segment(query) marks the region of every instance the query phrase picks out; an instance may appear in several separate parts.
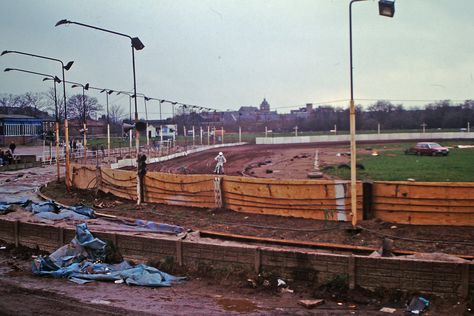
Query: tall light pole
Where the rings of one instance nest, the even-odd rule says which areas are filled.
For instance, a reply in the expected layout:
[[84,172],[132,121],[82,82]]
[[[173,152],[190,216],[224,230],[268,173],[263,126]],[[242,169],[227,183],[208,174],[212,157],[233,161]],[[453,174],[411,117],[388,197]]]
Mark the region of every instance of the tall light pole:
[[[129,38],[131,42],[132,56],[133,81],[134,91],[135,96],[137,92],[136,85],[135,56],[134,50],[141,50],[145,47],[138,37],[132,37],[129,35],[94,26],[64,19],[57,22],[55,26],[63,25],[68,24],[74,24],[85,27],[113,34],[120,36]],[[136,135],[136,150],[137,160],[139,157],[139,131],[136,127],[135,131]],[[137,204],[140,205],[141,203],[141,194],[140,181],[137,181]],[[138,121],[137,101],[135,97],[135,125]],[[138,168],[137,169],[137,177],[139,177]]]
[[[350,136],[351,158],[350,160],[351,164],[351,201],[352,223],[354,227],[357,223],[357,199],[356,176],[356,141],[355,137],[356,133],[355,105],[354,102],[353,79],[353,69],[352,46],[352,4],[355,2],[366,1],[364,0],[351,0],[349,7],[349,38],[350,60],[350,92],[351,96],[350,101]],[[379,14],[383,16],[393,17],[395,12],[394,2],[387,0],[379,0]]]
[[149,146],[149,140],[148,123],[148,118],[147,105],[147,101],[151,100],[152,99],[146,96],[142,93],[138,93],[133,95],[132,96],[133,99],[134,97],[135,101],[137,97],[143,97],[144,101],[145,111],[146,129],[146,136],[147,146]]
[[6,50],[1,53],[0,57],[1,56],[10,53],[20,54],[32,57],[44,59],[54,61],[61,63],[62,76],[63,86],[63,91],[64,113],[65,118],[64,123],[65,131],[66,155],[65,159],[66,163],[65,181],[67,190],[69,191],[71,186],[70,181],[70,168],[69,145],[69,134],[68,130],[67,109],[67,105],[65,83],[65,70],[67,71],[73,66],[73,61],[69,61],[65,66],[63,61],[55,58],[33,54],[17,51],[10,51]]
[[57,100],[57,94],[56,83],[60,83],[62,81],[56,76],[27,70],[15,68],[5,68],[4,70],[5,72],[14,71],[22,72],[41,76],[48,77],[43,79],[44,82],[45,79],[53,81],[54,93],[55,114],[55,118],[56,150],[56,155],[57,175],[57,181],[60,182],[60,175],[59,152],[59,118]]
[[87,161],[87,115],[86,111],[85,94],[85,90],[89,90],[89,85],[87,82],[85,85],[76,83],[71,86],[71,88],[76,88],[81,87],[82,89],[82,95],[83,115],[83,137],[84,157],[84,162],[86,165]]
[[[124,94],[128,95],[129,99],[129,116],[130,124],[132,121],[131,111],[131,107],[132,101],[131,101],[133,94],[134,93],[131,93],[123,91],[119,91],[118,90],[117,95]],[[130,130],[129,133],[129,148],[131,152],[132,144],[132,130]]]
[[110,152],[111,148],[110,139],[110,124],[109,111],[109,107],[108,96],[115,91],[111,90],[104,89],[99,92],[101,93],[106,93],[106,100],[107,118],[107,134],[108,152],[108,159],[110,159]]

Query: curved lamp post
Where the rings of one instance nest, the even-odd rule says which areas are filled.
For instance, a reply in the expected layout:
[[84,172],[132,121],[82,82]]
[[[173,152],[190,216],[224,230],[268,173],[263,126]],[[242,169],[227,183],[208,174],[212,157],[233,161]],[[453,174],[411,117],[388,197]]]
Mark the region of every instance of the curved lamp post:
[[65,181],[68,192],[70,189],[70,179],[71,181],[70,172],[70,168],[69,145],[69,139],[67,113],[66,95],[65,82],[65,70],[67,71],[73,66],[73,61],[69,61],[65,66],[63,61],[55,58],[33,54],[17,51],[12,51],[6,50],[1,53],[0,57],[1,56],[11,53],[19,54],[28,56],[38,58],[54,61],[61,63],[62,76],[63,80],[63,93],[65,117],[64,123],[65,131],[66,155],[66,173],[65,171],[66,177]]
[[[350,92],[351,96],[350,101],[350,138],[351,156],[350,160],[351,164],[351,201],[352,223],[354,227],[357,223],[357,199],[356,176],[356,138],[355,140],[356,129],[355,108],[354,101],[353,78],[353,69],[352,46],[352,3],[357,2],[366,1],[364,0],[351,0],[349,7],[349,33],[350,65]],[[394,1],[384,0],[379,0],[379,14],[388,17],[393,17],[395,12]]]
[[[131,107],[132,101],[131,101],[133,94],[133,93],[123,91],[119,91],[118,90],[117,95],[123,94],[128,95],[129,99],[129,110],[130,116],[129,115],[130,124],[132,121],[131,111]],[[129,148],[131,152],[132,144],[132,130],[130,130],[129,133]]]
[[76,83],[72,84],[71,88],[78,88],[78,87],[82,88],[82,95],[83,115],[83,137],[84,157],[84,163],[87,164],[87,117],[85,99],[85,90],[89,90],[89,84],[87,83],[84,85],[79,83]]
[[111,148],[110,141],[110,124],[109,111],[109,107],[108,96],[114,92],[114,90],[110,90],[104,89],[100,91],[100,93],[104,93],[105,91],[106,99],[107,118],[107,134],[108,152],[108,156],[110,160],[110,152]]
[[[113,31],[86,24],[68,20],[64,19],[57,22],[55,26],[63,25],[68,24],[74,24],[85,27],[113,34],[120,36],[129,38],[131,42],[132,54],[133,81],[134,89],[134,96],[137,92],[136,85],[135,58],[134,53],[135,50],[141,50],[145,47],[138,37],[132,37],[126,34]],[[137,160],[139,157],[139,133],[138,129],[135,129],[136,135],[136,150]],[[141,203],[141,199],[140,194],[141,190],[140,185],[140,181],[137,181],[137,204],[140,205]],[[135,98],[135,123],[139,122],[138,121],[137,102]],[[138,167],[137,170],[137,178],[138,176]]]
[[22,69],[16,68],[5,68],[4,70],[5,72],[14,71],[22,72],[41,76],[48,77],[43,79],[44,82],[45,79],[53,81],[54,93],[55,115],[55,120],[56,148],[56,155],[57,175],[57,181],[60,182],[60,175],[59,152],[59,118],[57,100],[57,94],[56,83],[61,83],[61,80],[56,76],[51,75]]

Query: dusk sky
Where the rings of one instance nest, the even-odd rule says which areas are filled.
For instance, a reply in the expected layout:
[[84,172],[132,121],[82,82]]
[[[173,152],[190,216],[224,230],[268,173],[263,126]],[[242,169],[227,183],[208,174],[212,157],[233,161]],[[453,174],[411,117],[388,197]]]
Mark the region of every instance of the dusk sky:
[[[74,61],[74,66],[66,75],[66,80],[90,84],[97,87],[133,91],[130,43],[128,39],[74,25],[54,27],[57,20],[66,19],[93,25],[139,37],[146,47],[136,52],[137,90],[151,97],[225,110],[236,110],[241,106],[258,106],[265,96],[274,111],[287,112],[309,103],[347,106],[350,95],[349,74],[349,0],[218,0],[159,0],[141,1],[120,0],[44,1],[24,0],[4,1],[0,5],[0,50],[14,50]],[[353,4],[353,21],[354,86],[356,103],[367,105],[384,98],[408,106],[423,105],[432,101],[447,99],[458,101],[474,98],[474,0],[397,0],[395,18],[379,17],[377,1],[370,0]],[[2,71],[0,75],[0,93],[45,92],[51,85],[32,75]],[[57,63],[8,53],[0,58],[0,68],[14,67],[61,76]],[[129,110],[127,97],[112,95],[109,101]],[[157,118],[158,105],[150,102],[151,118]],[[105,96],[94,92],[89,93],[105,105]],[[68,86],[67,96],[81,92]],[[168,105],[162,111],[170,112]]]

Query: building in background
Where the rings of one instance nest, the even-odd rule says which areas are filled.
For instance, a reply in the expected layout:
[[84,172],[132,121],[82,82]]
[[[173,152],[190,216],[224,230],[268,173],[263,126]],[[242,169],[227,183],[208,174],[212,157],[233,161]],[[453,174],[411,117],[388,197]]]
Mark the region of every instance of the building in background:
[[13,141],[17,144],[27,144],[42,138],[44,129],[43,128],[43,119],[25,115],[13,114],[0,114],[0,146],[7,146]]

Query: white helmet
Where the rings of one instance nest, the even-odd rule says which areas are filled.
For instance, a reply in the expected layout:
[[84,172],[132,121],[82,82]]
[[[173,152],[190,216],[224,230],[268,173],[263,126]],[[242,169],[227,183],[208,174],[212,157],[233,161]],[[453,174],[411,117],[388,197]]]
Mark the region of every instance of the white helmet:
[[223,153],[221,152],[219,152],[219,155],[223,155]]

